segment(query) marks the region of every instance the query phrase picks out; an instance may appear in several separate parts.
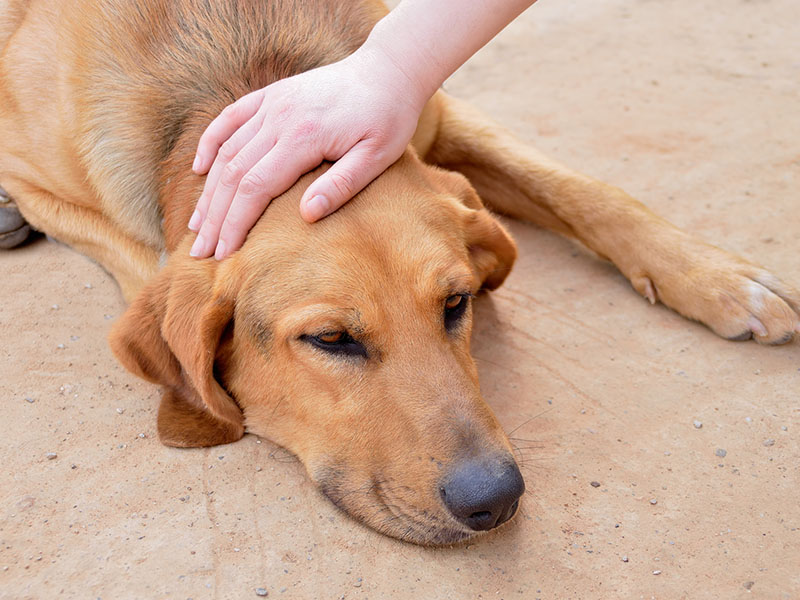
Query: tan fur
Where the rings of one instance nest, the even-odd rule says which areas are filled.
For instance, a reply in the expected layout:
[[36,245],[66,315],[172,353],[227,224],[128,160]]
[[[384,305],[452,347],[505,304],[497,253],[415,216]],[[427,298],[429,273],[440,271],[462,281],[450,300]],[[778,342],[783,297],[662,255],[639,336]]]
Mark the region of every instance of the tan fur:
[[[272,204],[239,251],[222,263],[187,256],[194,236],[185,228],[204,181],[189,171],[198,137],[213,116],[236,97],[279,78],[341,58],[356,49],[385,9],[372,2],[219,0],[43,0],[0,4],[0,132],[6,142],[0,150],[0,184],[14,196],[29,223],[93,257],[113,274],[131,305],[112,331],[111,346],[129,370],[165,387],[157,425],[163,443],[178,446],[213,445],[237,440],[247,431],[272,439],[298,455],[325,494],[351,514],[385,533],[420,543],[448,543],[473,534],[443,508],[437,482],[453,462],[470,455],[510,456],[508,440],[480,395],[475,366],[469,352],[471,312],[450,332],[443,327],[443,306],[449,296],[500,286],[517,256],[514,242],[483,206],[572,236],[615,263],[639,292],[709,326],[721,335],[734,338],[751,331],[756,316],[767,330],[756,339],[769,343],[787,341],[797,326],[800,294],[766,271],[679,231],[618,189],[577,174],[539,155],[466,105],[438,92],[427,106],[411,148],[375,182],[334,215],[312,226],[299,219],[298,200],[319,167]],[[368,357],[336,357],[309,344],[307,336],[346,330],[363,343]]]

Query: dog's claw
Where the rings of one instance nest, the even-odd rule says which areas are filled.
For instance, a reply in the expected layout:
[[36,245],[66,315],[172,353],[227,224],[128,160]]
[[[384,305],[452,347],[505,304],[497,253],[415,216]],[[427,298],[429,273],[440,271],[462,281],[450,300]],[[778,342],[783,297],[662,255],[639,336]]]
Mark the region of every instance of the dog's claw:
[[768,330],[759,319],[753,316],[750,316],[747,322],[748,327],[754,336],[764,337],[768,335]]
[[[795,309],[794,290],[773,278],[777,285],[766,287],[759,280],[744,273],[731,272],[727,284],[721,284],[727,289],[719,295],[720,300],[716,311],[710,313],[708,320],[702,319],[718,333],[728,339],[739,341],[753,338],[758,343],[770,345],[780,345],[790,342],[800,327],[800,317]],[[731,330],[742,332],[731,336]]]
[[761,344],[774,345],[789,343],[800,330],[800,291],[784,282],[765,269],[730,253],[695,239],[683,237],[672,246],[682,249],[673,258],[655,268],[640,268],[639,273],[646,272],[647,276],[637,274],[630,278],[638,292],[650,300],[652,294],[657,293],[656,298],[685,316],[704,323],[721,337],[738,341],[753,339]]
[[658,298],[655,287],[651,279],[645,275],[631,279],[632,284],[637,291],[653,305],[656,304]]

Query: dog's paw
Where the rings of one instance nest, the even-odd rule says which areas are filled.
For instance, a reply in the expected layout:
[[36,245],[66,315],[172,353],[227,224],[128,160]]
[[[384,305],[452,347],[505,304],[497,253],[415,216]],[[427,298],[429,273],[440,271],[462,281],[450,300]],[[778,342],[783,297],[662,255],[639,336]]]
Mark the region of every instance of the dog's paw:
[[783,344],[792,340],[795,334],[800,333],[800,292],[765,269],[732,254],[697,240],[684,238],[678,248],[672,248],[662,256],[659,267],[631,279],[635,289],[652,302],[659,300],[686,317],[702,322],[722,337],[735,341],[753,339],[764,344]]
[[27,223],[15,204],[4,190],[0,187],[0,248],[5,249],[9,249],[19,245],[27,239],[30,233],[30,227]]

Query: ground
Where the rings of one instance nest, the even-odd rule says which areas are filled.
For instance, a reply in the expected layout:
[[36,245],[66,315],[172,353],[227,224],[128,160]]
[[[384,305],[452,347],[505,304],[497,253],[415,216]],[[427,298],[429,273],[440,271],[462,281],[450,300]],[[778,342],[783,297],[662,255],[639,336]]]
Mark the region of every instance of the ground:
[[[311,485],[300,463],[268,441],[249,436],[234,444],[205,450],[176,450],[159,445],[154,427],[159,390],[127,373],[113,358],[105,342],[109,327],[125,308],[116,285],[102,269],[67,248],[43,239],[0,256],[3,290],[0,305],[0,394],[3,403],[0,484],[0,598],[250,598],[262,587],[272,599],[497,598],[800,598],[800,342],[776,348],[721,340],[707,330],[639,297],[614,268],[559,237],[522,224],[510,224],[522,256],[505,287],[477,301],[474,343],[484,394],[518,447],[527,489],[519,516],[500,530],[457,548],[427,549],[385,538],[342,514]],[[795,285],[800,284],[800,144],[800,5],[794,0],[739,1],[541,0],[447,82],[448,91],[473,102],[539,148],[575,168],[622,187],[683,228],[767,266]]]

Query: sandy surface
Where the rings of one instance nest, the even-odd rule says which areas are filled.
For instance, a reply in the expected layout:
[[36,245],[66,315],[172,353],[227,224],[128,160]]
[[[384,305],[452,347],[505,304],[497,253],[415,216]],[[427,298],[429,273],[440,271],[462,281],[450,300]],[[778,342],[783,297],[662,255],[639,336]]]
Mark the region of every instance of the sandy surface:
[[[158,390],[127,373],[113,359],[104,340],[112,322],[125,309],[115,283],[97,266],[67,248],[42,240],[0,256],[2,279],[0,369],[2,412],[0,461],[0,598],[256,598],[255,589],[263,586],[272,598],[800,598],[800,343],[771,348],[717,339],[712,333],[638,297],[615,270],[555,236],[521,224],[511,224],[523,255],[506,286],[478,302],[474,345],[486,397],[517,444],[528,488],[520,514],[513,523],[464,547],[430,550],[393,541],[349,520],[315,490],[298,462],[268,441],[249,436],[231,446],[185,451],[162,447],[154,434]],[[458,73],[447,86],[564,163],[623,187],[681,226],[773,269],[800,285],[800,144],[800,5],[794,0],[735,1],[542,0]]]

